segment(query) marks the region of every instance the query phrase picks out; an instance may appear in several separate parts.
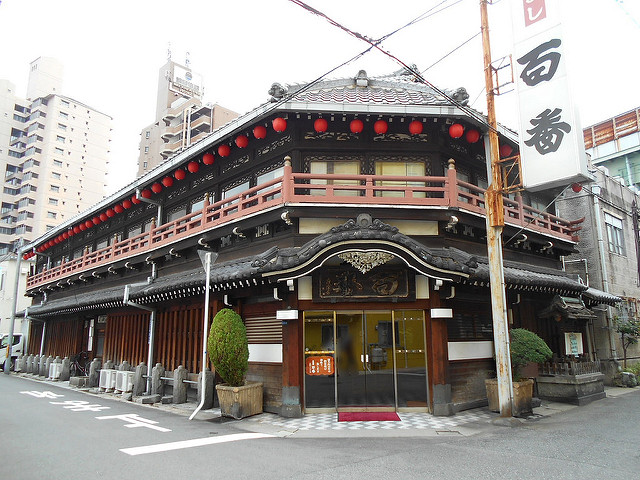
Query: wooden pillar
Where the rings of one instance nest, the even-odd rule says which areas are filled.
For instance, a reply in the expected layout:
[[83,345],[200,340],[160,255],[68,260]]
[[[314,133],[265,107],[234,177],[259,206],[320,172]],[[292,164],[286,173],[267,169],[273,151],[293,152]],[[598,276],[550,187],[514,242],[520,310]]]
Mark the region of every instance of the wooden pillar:
[[431,326],[431,350],[432,376],[433,414],[440,416],[449,416],[454,414],[449,376],[448,341],[447,322],[447,318],[434,318],[431,313],[436,309],[442,308],[439,291],[431,288],[431,310],[429,315]]

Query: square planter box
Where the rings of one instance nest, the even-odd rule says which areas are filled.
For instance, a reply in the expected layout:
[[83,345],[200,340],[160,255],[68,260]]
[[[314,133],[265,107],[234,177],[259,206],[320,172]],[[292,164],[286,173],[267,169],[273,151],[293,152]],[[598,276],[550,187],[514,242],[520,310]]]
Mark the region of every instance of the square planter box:
[[239,419],[262,413],[263,409],[263,383],[248,383],[242,386],[234,387],[224,384],[215,385],[222,416]]
[[[513,387],[514,395],[512,407],[512,415],[516,417],[530,415],[532,412],[532,402],[534,381],[530,379],[517,382],[513,382]],[[500,412],[500,408],[498,392],[498,384],[497,379],[486,379],[485,384],[487,392],[487,396],[490,410],[494,412]]]

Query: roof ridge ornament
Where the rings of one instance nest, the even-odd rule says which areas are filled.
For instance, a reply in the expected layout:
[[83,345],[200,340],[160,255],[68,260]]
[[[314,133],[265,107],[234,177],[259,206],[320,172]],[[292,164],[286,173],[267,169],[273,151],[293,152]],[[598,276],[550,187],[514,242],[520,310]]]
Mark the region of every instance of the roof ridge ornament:
[[358,72],[358,73],[355,79],[356,85],[356,86],[361,87],[367,87],[369,83],[369,80],[366,71],[363,69]]
[[274,82],[267,93],[271,96],[271,102],[274,103],[282,99],[287,93],[287,88],[282,86],[280,83]]

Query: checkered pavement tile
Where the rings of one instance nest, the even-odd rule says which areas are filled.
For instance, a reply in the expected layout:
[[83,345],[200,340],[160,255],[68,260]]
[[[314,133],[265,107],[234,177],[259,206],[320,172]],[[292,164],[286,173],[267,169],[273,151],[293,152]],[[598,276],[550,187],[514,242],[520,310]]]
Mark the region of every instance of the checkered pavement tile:
[[436,417],[426,413],[398,413],[402,421],[339,422],[336,413],[314,414],[308,414],[300,418],[287,419],[273,415],[254,417],[253,421],[275,425],[287,430],[309,431],[314,430],[392,430],[396,429],[401,430],[420,429],[447,430],[473,422],[487,422],[496,416],[485,410],[472,410],[459,413],[451,417]]

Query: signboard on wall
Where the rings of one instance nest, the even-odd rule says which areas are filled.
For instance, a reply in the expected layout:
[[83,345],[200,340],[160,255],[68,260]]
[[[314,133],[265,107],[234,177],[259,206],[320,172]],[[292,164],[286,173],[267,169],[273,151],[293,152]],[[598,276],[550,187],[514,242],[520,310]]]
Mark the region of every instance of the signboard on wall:
[[306,375],[332,375],[334,372],[334,362],[333,357],[327,356],[311,356],[306,359]]
[[582,334],[577,332],[565,332],[565,355],[577,356],[583,354],[583,349]]
[[203,93],[202,83],[202,79],[201,75],[195,73],[185,68],[178,65],[174,65],[173,70],[173,77],[171,83],[171,88],[183,94],[185,94],[191,97],[201,97]]
[[532,191],[567,185],[589,179],[582,129],[572,99],[567,74],[565,43],[562,35],[558,0],[515,0],[512,7],[513,19],[514,50],[513,61],[515,82],[517,87],[519,108],[520,151],[523,186]]

